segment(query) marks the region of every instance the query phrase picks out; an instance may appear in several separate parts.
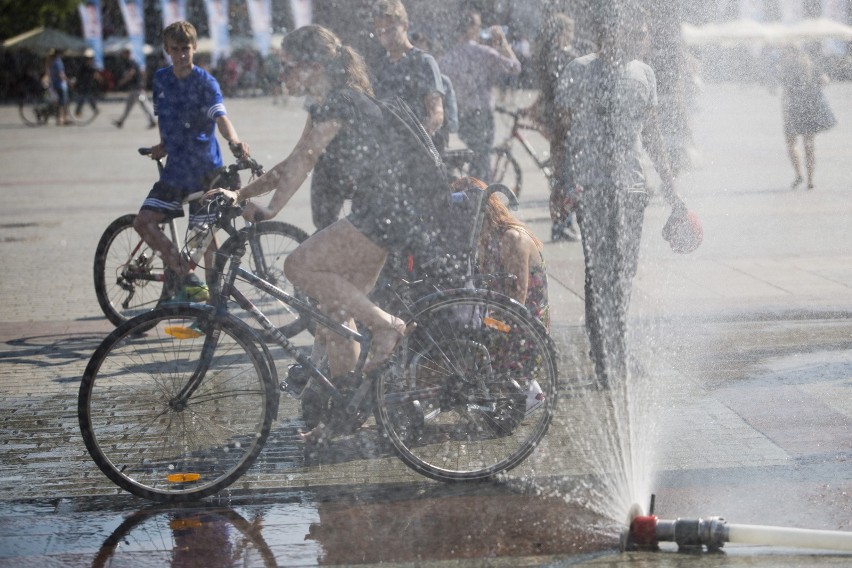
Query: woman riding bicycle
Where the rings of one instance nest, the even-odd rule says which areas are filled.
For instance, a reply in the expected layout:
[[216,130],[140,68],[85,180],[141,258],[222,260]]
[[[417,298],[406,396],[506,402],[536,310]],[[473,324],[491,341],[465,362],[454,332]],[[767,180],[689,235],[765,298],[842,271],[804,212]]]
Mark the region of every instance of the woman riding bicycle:
[[[405,248],[422,238],[418,210],[411,205],[417,198],[400,188],[404,186],[391,176],[381,146],[382,111],[371,99],[372,90],[364,60],[351,48],[342,44],[332,31],[310,24],[285,35],[281,55],[283,79],[290,94],[309,96],[313,102],[301,138],[289,156],[263,176],[238,191],[216,190],[238,202],[275,190],[267,207],[249,203],[244,212],[245,219],[258,220],[272,218],[285,206],[320,160],[330,157],[346,167],[347,179],[355,188],[350,214],[313,235],[288,256],[285,262],[285,275],[295,286],[317,300],[325,313],[339,321],[352,323],[355,318],[372,332],[372,348],[365,370],[372,370],[389,357],[408,330],[402,320],[387,313],[371,302],[367,295],[373,288],[389,252]],[[327,332],[316,339],[325,343],[332,377],[342,377],[355,367],[359,354],[359,344]],[[328,434],[319,428],[303,436],[307,442],[316,442]]]

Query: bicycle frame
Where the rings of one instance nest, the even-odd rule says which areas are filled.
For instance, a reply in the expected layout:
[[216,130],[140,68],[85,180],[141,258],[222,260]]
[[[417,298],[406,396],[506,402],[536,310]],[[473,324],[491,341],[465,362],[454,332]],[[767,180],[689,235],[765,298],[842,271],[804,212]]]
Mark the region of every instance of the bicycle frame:
[[513,117],[513,121],[509,136],[499,145],[495,148],[510,151],[513,140],[517,140],[539,168],[540,168],[548,179],[552,176],[552,170],[548,159],[542,159],[527,138],[523,135],[523,131],[531,131],[540,132],[538,128],[533,124],[522,122],[520,112],[507,110],[497,106],[496,112]]

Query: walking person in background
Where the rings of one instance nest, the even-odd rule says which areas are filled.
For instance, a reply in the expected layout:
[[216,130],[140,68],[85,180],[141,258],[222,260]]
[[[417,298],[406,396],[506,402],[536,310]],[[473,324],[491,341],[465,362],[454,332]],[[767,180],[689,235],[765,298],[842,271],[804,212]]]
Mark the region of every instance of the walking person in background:
[[46,74],[50,88],[53,90],[57,99],[57,125],[61,126],[69,124],[67,116],[69,100],[69,93],[68,82],[62,57],[62,51],[57,49],[51,49],[48,54]]
[[565,73],[569,63],[580,55],[574,48],[575,26],[574,20],[565,14],[558,13],[545,20],[537,40],[534,63],[540,93],[537,100],[527,112],[538,125],[539,129],[549,142],[551,162],[553,169],[550,191],[549,210],[552,223],[551,234],[551,241],[579,241],[579,232],[574,223],[574,205],[571,196],[573,189],[568,169],[564,167],[566,156],[567,133],[569,129],[568,113],[554,104],[554,99],[558,83]]
[[654,71],[637,58],[647,31],[638,8],[632,9],[619,3],[600,17],[600,51],[572,60],[558,85],[555,104],[566,112],[570,127],[567,137],[567,164],[574,183],[583,187],[577,213],[582,236],[585,266],[585,317],[598,388],[605,389],[625,384],[628,374],[627,319],[633,279],[637,269],[644,212],[648,199],[641,157],[644,144],[662,181],[662,195],[674,210],[667,226],[679,225],[688,214],[685,204],[675,192],[671,172],[666,161],[655,113],[657,95]]
[[100,111],[97,104],[97,98],[100,88],[100,72],[97,68],[94,61],[94,51],[88,48],[85,53],[85,59],[79,70],[75,79],[75,87],[77,96],[75,116],[80,117],[85,104],[89,104],[96,116]]
[[479,40],[482,29],[480,13],[474,10],[467,10],[461,16],[458,42],[439,60],[440,67],[449,77],[455,89],[459,116],[459,138],[475,153],[469,171],[471,176],[486,180],[490,178],[490,154],[494,141],[495,129],[492,88],[498,85],[503,75],[518,75],[521,71],[521,65],[511,48],[501,26],[491,26],[490,31],[493,47],[481,44]]
[[[796,176],[790,188],[795,189],[806,181],[808,190],[814,190],[815,150],[814,136],[818,133],[832,128],[836,123],[836,119],[823,92],[823,87],[828,81],[828,77],[817,70],[813,61],[806,52],[794,45],[782,47],[778,77],[783,90],[782,97],[782,108],[785,140],[788,154]],[[802,177],[801,161],[797,146],[797,140],[800,135],[803,141],[806,179]]]
[[374,89],[377,99],[391,99],[398,96],[410,107],[427,132],[433,139],[439,152],[443,151],[442,141],[436,135],[444,123],[443,99],[445,91],[440,69],[433,56],[414,46],[408,36],[409,22],[406,9],[400,0],[378,0],[373,9],[373,22],[377,38],[387,52],[375,75]]
[[124,111],[121,117],[112,123],[118,128],[122,128],[125,120],[137,101],[149,119],[148,129],[154,129],[157,125],[152,107],[145,93],[145,75],[140,66],[132,57],[130,50],[125,48],[120,53],[123,66],[123,72],[121,77],[114,88],[118,90],[128,88],[128,93]]

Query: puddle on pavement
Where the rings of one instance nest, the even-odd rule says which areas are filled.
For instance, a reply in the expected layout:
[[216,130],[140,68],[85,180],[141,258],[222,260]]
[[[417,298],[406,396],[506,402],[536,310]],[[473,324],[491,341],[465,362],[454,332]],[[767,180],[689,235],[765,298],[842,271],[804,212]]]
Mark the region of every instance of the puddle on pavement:
[[174,567],[279,566],[395,563],[474,559],[502,559],[615,553],[618,543],[617,528],[608,527],[587,511],[554,498],[522,494],[504,487],[467,490],[439,488],[399,488],[392,490],[303,492],[234,499],[225,504],[225,496],[211,503],[149,506],[133,497],[78,498],[56,502],[0,503],[0,560],[17,559],[19,566],[43,565],[48,558],[62,557],[65,566],[170,566]]

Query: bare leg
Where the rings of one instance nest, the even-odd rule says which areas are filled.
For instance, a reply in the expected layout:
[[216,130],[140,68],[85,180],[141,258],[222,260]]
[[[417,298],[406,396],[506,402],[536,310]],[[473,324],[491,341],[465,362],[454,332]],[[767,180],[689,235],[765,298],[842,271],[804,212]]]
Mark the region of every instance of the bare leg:
[[796,136],[786,136],[786,143],[788,155],[793,166],[796,177],[792,185],[792,189],[796,187],[803,181],[801,169],[801,162],[798,151],[796,147]]
[[165,218],[164,214],[145,209],[141,209],[134,222],[134,228],[148,245],[160,253],[167,267],[179,276],[184,276],[190,272],[188,265],[174,244],[158,226]]
[[[374,286],[387,256],[387,252],[367,238],[346,219],[342,219],[312,236],[288,256],[285,261],[285,275],[294,285],[319,301],[325,312],[338,321],[347,321],[354,317],[373,332],[373,347],[374,359],[389,354],[406,329],[403,322],[380,309],[366,296]],[[327,341],[327,348],[330,361],[335,361],[332,376],[339,375],[353,368],[357,350],[350,341]]]
[[810,190],[814,189],[815,152],[815,144],[813,135],[803,136],[804,142],[805,164],[807,179],[807,188]]

